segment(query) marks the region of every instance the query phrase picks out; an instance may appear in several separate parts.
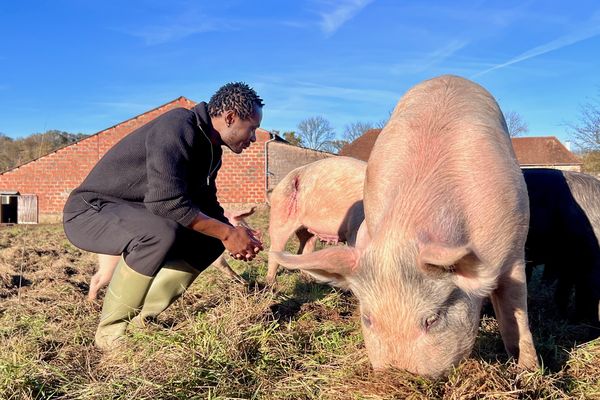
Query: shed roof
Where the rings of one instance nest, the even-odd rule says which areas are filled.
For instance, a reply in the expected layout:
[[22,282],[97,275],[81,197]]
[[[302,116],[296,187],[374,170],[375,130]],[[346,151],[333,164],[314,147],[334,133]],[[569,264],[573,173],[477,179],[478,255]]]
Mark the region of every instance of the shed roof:
[[378,136],[382,129],[370,129],[361,136],[356,139],[352,142],[343,146],[338,155],[353,157],[364,161],[368,161],[369,156],[376,140]]
[[[570,151],[554,136],[545,136],[541,137],[519,137],[511,139],[515,153],[520,165],[581,165],[582,163],[578,157]],[[381,129],[371,129],[354,141],[346,145],[340,150],[339,154],[356,158],[367,161],[372,149]]]
[[521,165],[582,165],[581,160],[571,152],[554,136],[547,136],[543,137],[522,137],[512,138],[513,147],[518,160]]

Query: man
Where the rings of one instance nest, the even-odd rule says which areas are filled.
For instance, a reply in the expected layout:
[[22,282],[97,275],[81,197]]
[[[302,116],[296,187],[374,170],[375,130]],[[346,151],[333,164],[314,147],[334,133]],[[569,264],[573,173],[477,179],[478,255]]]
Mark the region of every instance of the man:
[[208,104],[202,102],[190,110],[179,108],[167,112],[128,135],[107,152],[79,187],[73,190],[64,208],[64,226],[66,235],[74,245],[84,250],[107,255],[122,255],[119,261],[105,296],[101,318],[95,337],[96,345],[102,349],[111,349],[124,334],[128,324],[139,313],[136,323],[143,324],[143,318],[156,316],[180,296],[202,270],[208,266],[226,249],[237,259],[251,261],[262,248],[262,244],[248,228],[230,226],[217,200],[215,179],[221,165],[222,145],[239,154],[256,140],[255,131],[262,121],[262,99],[246,83],[227,83],[213,95]]

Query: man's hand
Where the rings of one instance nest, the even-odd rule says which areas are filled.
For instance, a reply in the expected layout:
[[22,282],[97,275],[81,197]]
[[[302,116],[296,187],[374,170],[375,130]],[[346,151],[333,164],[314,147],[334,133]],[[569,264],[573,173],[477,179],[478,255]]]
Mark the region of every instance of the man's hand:
[[248,228],[238,226],[232,228],[228,236],[222,242],[232,257],[239,260],[250,261],[255,258],[259,251],[263,250],[263,245],[259,238],[257,237],[258,233]]
[[241,226],[234,227],[230,225],[209,217],[200,212],[188,227],[196,231],[218,239],[222,241],[225,247],[234,258],[245,261],[253,260],[259,251],[263,250],[263,244],[259,238],[260,233],[251,229]]

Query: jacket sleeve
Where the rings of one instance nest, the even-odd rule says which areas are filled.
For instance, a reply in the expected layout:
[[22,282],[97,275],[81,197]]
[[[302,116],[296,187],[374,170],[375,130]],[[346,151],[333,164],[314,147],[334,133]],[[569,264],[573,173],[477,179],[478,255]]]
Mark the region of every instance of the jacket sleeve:
[[186,111],[182,110],[175,117],[155,126],[149,133],[146,139],[146,163],[148,184],[144,202],[147,208],[155,214],[174,220],[183,226],[187,226],[191,223],[201,210],[192,202],[189,191],[189,180],[193,174],[189,171],[193,164],[191,160],[195,133],[193,124],[191,124],[189,118],[180,118],[189,115]]
[[217,219],[222,222],[226,223],[231,226],[231,224],[224,214],[224,210],[220,204],[217,197],[217,189],[216,185],[217,171],[210,177],[209,192],[209,197],[207,203],[213,205],[209,215],[213,218]]

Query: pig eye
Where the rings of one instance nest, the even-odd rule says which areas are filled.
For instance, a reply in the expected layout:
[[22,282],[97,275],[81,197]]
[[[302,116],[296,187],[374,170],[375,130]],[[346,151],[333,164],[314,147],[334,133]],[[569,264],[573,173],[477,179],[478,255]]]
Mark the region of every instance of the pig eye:
[[439,318],[439,314],[434,314],[425,319],[424,324],[425,331],[428,331],[438,322]]
[[370,328],[371,328],[372,324],[372,321],[370,315],[366,314],[362,314],[361,317],[363,323],[365,327]]

